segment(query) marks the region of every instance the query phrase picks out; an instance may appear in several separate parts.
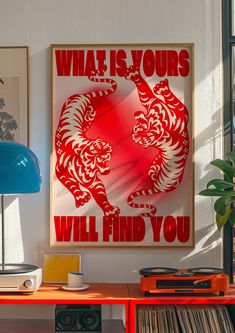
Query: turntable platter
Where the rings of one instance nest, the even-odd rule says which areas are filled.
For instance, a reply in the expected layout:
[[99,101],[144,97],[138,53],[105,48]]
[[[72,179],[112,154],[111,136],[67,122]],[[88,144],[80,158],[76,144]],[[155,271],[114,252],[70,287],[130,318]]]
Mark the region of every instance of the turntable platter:
[[162,267],[152,267],[148,268],[144,268],[140,270],[140,274],[146,276],[163,275],[169,274],[173,274],[177,272],[178,270],[174,268]]
[[210,275],[213,274],[213,275],[218,274],[224,273],[224,270],[219,268],[209,267],[199,267],[195,268],[190,268],[186,271],[196,274]]

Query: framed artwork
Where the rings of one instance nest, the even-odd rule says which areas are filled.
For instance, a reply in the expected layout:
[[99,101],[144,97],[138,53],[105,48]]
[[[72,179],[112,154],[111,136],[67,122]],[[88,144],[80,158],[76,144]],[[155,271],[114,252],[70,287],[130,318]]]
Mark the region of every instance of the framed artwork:
[[0,47],[0,141],[13,141],[28,145],[28,47],[20,47]]
[[52,75],[52,141],[51,164],[51,211],[50,216],[51,246],[64,247],[68,246],[113,247],[194,247],[194,188],[193,151],[193,44],[142,44],[140,45],[51,45]]

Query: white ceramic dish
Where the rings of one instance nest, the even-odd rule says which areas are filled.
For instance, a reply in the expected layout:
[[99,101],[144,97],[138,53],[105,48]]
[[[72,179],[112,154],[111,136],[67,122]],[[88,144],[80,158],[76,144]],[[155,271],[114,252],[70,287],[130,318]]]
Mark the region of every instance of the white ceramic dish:
[[75,288],[77,287],[68,287],[68,285],[63,285],[62,288],[63,290],[70,291],[81,291],[85,290],[89,288],[89,285],[87,284],[83,284],[83,286],[81,287]]

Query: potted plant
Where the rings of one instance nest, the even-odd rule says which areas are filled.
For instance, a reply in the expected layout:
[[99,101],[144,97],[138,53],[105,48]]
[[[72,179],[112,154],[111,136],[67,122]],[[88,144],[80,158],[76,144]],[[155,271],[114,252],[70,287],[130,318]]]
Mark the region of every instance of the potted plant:
[[216,221],[219,231],[227,222],[234,226],[235,222],[235,206],[234,202],[235,192],[235,152],[230,152],[226,154],[226,155],[224,160],[220,159],[216,159],[209,163],[221,170],[224,175],[224,179],[213,179],[208,182],[206,189],[200,192],[199,194],[205,196],[211,196],[218,197],[214,204],[214,209],[216,213]]

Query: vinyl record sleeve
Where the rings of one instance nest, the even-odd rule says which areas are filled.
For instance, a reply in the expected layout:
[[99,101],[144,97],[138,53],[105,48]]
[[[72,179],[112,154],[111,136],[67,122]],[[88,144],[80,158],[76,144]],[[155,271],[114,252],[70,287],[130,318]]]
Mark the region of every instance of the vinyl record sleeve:
[[81,255],[79,254],[45,254],[44,257],[44,276],[43,281],[46,283],[66,283],[68,278],[68,273],[71,272],[80,272],[81,270]]

